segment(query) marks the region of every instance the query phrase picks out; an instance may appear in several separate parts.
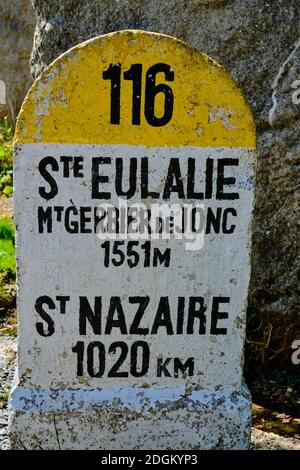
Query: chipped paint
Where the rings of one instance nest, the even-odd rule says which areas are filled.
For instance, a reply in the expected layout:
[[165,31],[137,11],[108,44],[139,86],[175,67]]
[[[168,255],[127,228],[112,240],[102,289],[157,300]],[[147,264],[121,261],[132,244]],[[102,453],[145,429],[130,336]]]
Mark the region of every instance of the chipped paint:
[[[139,31],[125,31],[98,37],[77,46],[55,60],[37,79],[24,102],[18,121],[15,138],[14,197],[17,238],[19,341],[19,359],[18,376],[10,398],[10,433],[13,446],[30,448],[151,449],[242,449],[248,447],[250,440],[251,399],[242,378],[243,345],[245,333],[245,315],[250,268],[251,222],[253,203],[255,164],[255,133],[252,114],[240,91],[226,70],[205,55],[179,40],[164,35]],[[117,191],[117,159],[121,160],[127,172],[133,158],[137,167],[135,192],[127,199],[134,204],[142,202],[150,209],[153,202],[203,203],[204,210],[216,214],[230,208],[236,229],[229,233],[223,219],[220,230],[205,232],[203,249],[188,251],[184,240],[158,240],[156,246],[170,249],[171,265],[105,266],[101,242],[84,217],[77,220],[77,228],[73,233],[64,216],[72,208],[94,208],[103,202],[99,196],[101,172],[97,175],[93,164],[99,157],[106,158],[104,186],[109,193],[105,200],[116,208],[121,198]],[[174,101],[172,118],[163,126],[150,125],[145,113],[145,73],[154,63],[167,63],[175,79],[169,82],[160,71],[156,76],[157,83],[171,85]],[[110,80],[104,80],[102,74],[112,64],[121,64],[120,123],[110,123]],[[123,71],[129,70],[133,63],[143,66],[140,125],[132,124],[132,79],[123,79]],[[173,187],[171,197],[164,196],[171,159],[179,164],[184,195],[178,195]],[[101,299],[101,315],[97,317],[97,325],[88,320],[83,329],[79,319],[87,299],[92,309],[96,304],[96,297]],[[137,332],[134,323],[136,298],[150,298]],[[112,372],[120,351],[110,349],[113,343],[120,349],[120,341],[127,352],[118,376]],[[108,319],[117,299],[124,312],[124,323],[121,328],[116,319]],[[54,210],[50,229],[39,216],[39,208]],[[164,114],[164,96],[161,91],[155,98],[156,117]],[[144,194],[142,179],[146,173],[153,192]],[[75,177],[75,158],[82,159],[82,175]],[[73,159],[67,173],[61,159],[67,156]],[[168,299],[169,311],[160,312],[161,299]],[[58,306],[62,295],[68,298],[65,312]],[[90,345],[98,347],[98,356],[87,352]],[[188,187],[192,170],[197,187]],[[132,359],[136,343],[143,353]],[[203,304],[201,312],[195,309],[194,299]],[[45,174],[44,158],[52,158]],[[56,185],[55,194],[49,196],[54,180]],[[161,368],[160,363],[168,360],[168,369]],[[141,167],[146,158],[148,163],[147,171]]]
[[[160,34],[138,31],[125,31],[118,33],[113,33],[94,38],[75,47],[58,58],[39,76],[26,97],[19,116],[15,139],[16,143],[50,142],[55,143],[127,144],[153,146],[171,146],[192,145],[204,147],[244,147],[255,148],[255,130],[252,114],[241,92],[226,70],[207,56],[180,40]],[[102,80],[100,70],[111,63],[122,63],[123,70],[128,70],[132,63],[141,62],[146,69],[155,63],[163,62],[171,64],[176,75],[172,87],[176,98],[174,102],[174,117],[170,123],[158,129],[150,126],[142,118],[140,126],[135,126],[133,133],[130,123],[131,101],[131,82],[122,82],[123,92],[121,98],[122,119],[119,126],[108,126],[109,104],[109,83]],[[161,112],[162,101],[157,98],[157,114]]]

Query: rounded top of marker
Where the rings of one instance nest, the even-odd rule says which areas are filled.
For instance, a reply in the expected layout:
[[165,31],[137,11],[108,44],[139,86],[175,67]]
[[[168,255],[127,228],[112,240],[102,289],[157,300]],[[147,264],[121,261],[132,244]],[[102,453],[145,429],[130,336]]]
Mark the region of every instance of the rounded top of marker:
[[[241,91],[228,72],[205,54],[180,40],[166,35],[138,30],[127,30],[103,35],[81,43],[61,55],[48,66],[33,84],[24,101],[18,118],[14,143],[126,144],[153,147],[168,146],[231,147],[256,148],[255,128],[252,113]],[[160,87],[149,91],[146,78],[147,72],[154,64],[166,64],[174,75],[171,81],[162,71],[158,71],[154,78],[154,87],[163,84],[170,88],[173,95],[172,117],[164,126],[152,126],[147,120],[145,112],[145,93],[152,94],[155,116],[163,116],[165,103],[165,94]],[[116,124],[110,122],[111,108],[111,80],[103,79],[103,72],[109,68],[111,64],[120,64],[120,82],[119,86],[120,102],[119,108],[120,122]],[[139,107],[140,125],[132,124],[132,99],[134,79],[125,79],[124,74],[134,64],[141,64],[141,94]]]

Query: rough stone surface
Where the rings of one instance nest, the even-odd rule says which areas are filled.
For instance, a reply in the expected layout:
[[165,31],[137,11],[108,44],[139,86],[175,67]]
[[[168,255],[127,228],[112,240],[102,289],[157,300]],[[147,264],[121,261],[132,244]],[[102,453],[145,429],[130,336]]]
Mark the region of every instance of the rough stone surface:
[[300,441],[297,439],[284,437],[271,432],[269,433],[253,428],[252,429],[251,442],[253,450],[300,450]]
[[251,400],[246,390],[227,394],[223,389],[220,393],[211,394],[211,390],[191,393],[171,390],[155,392],[152,387],[149,393],[133,388],[115,390],[113,397],[110,389],[74,390],[52,391],[48,394],[43,391],[31,391],[28,395],[28,389],[18,387],[12,394],[13,411],[9,409],[10,431],[10,441],[13,449],[52,449],[75,450],[81,449],[96,450],[130,450],[199,449],[203,450],[218,449],[245,450],[249,448],[251,429]]
[[[251,443],[251,448],[254,450],[299,450],[300,447],[298,439],[288,438],[271,433],[266,432],[252,428]],[[14,338],[6,336],[2,336],[0,339],[0,383],[7,388],[11,387],[16,365],[16,356],[17,340]],[[5,408],[0,409],[0,450],[8,450],[10,446],[7,429],[8,427],[8,418],[6,406]],[[58,443],[56,438],[54,448],[58,448]]]
[[32,47],[34,29],[36,20],[34,11],[29,0],[2,0],[0,4],[0,42],[1,46],[0,63],[0,80],[4,81],[6,86],[6,104],[0,108],[6,114],[12,115],[12,119],[16,116],[24,97],[32,82],[32,78],[30,74],[30,55]]
[[192,0],[187,2],[182,0],[167,0],[163,2],[154,0],[118,1],[105,0],[59,1],[34,0],[33,3],[38,16],[32,60],[32,72],[36,76],[57,56],[72,46],[96,35],[118,30],[131,28],[150,30],[172,35],[191,43],[228,68],[243,90],[254,111],[258,133],[258,166],[256,207],[254,217],[252,271],[249,306],[251,316],[250,329],[258,331],[250,336],[259,344],[251,343],[252,357],[266,364],[271,357],[279,366],[294,367],[290,359],[292,341],[296,338],[296,329],[299,325],[298,289],[299,259],[296,255],[298,230],[296,221],[299,216],[299,123],[300,105],[292,102],[293,83],[300,78],[299,61],[300,54],[299,27],[300,10],[298,0],[276,0],[271,2],[259,0]]

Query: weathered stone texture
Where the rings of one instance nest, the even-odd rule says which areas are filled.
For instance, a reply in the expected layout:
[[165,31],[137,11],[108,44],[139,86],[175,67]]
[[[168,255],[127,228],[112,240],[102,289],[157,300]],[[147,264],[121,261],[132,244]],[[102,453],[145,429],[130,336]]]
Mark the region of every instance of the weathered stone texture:
[[0,108],[5,114],[9,113],[14,118],[17,113],[26,93],[32,82],[32,78],[30,74],[30,55],[32,48],[34,30],[36,19],[30,0],[1,0],[0,5],[0,80],[4,81],[6,85],[6,104]]
[[297,324],[299,329],[299,258],[297,251],[299,208],[299,123],[300,105],[292,103],[292,83],[300,77],[299,63],[300,53],[299,31],[300,9],[298,0],[232,0],[167,0],[162,2],[155,0],[80,0],[51,0],[32,0],[38,16],[32,60],[32,72],[35,77],[56,57],[72,46],[96,35],[118,30],[134,28],[162,32],[182,39],[194,45],[228,68],[243,90],[254,111],[258,134],[258,157],[257,198],[254,219],[252,277],[250,289],[249,309],[251,313],[250,329],[263,324],[255,334],[255,339],[270,346],[252,345],[253,350],[265,363],[272,356],[287,367],[291,362],[288,357],[292,340],[296,338]]

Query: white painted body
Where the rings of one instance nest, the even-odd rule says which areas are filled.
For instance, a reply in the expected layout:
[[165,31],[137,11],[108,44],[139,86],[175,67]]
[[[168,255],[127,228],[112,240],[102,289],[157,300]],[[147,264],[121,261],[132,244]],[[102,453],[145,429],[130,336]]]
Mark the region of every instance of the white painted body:
[[[25,144],[18,146],[15,167],[15,220],[17,231],[19,346],[18,382],[11,398],[11,435],[15,446],[22,447],[16,436],[22,428],[31,425],[25,447],[57,448],[56,435],[51,416],[56,416],[61,433],[59,445],[64,448],[148,449],[245,448],[249,445],[251,401],[242,383],[243,347],[245,331],[245,313],[250,272],[251,218],[253,203],[254,153],[248,149],[181,147],[146,148],[141,146],[117,145]],[[156,189],[161,187],[170,157],[179,157],[184,169],[189,156],[199,159],[199,169],[206,158],[239,158],[239,166],[230,168],[230,176],[235,176],[239,199],[231,201],[204,200],[204,207],[234,207],[237,211],[234,234],[205,234],[203,249],[196,251],[185,250],[185,240],[153,241],[159,247],[171,247],[171,267],[138,267],[130,269],[126,266],[104,268],[101,242],[95,234],[69,234],[58,224],[53,223],[53,233],[39,234],[37,230],[37,206],[97,206],[101,201],[91,200],[91,159],[98,156],[122,157],[125,163],[131,157],[151,156],[150,178]],[[110,335],[95,335],[88,326],[86,336],[80,336],[78,329],[79,296],[87,296],[92,304],[95,296],[103,297],[103,312],[107,312],[107,299],[118,294],[126,306],[128,296],[150,296],[151,301],[140,326],[149,327],[159,298],[169,296],[171,309],[177,297],[203,296],[209,304],[213,296],[231,297],[227,306],[228,320],[220,320],[219,326],[227,326],[227,335],[209,335],[209,316],[206,334],[167,335],[162,327],[156,335],[136,336],[122,334],[115,328]],[[101,341],[107,349],[113,341],[125,341],[130,348],[133,341],[140,340],[148,342],[150,349],[150,364],[148,373],[142,377],[102,378],[91,377],[85,372],[83,377],[76,377],[76,357],[71,348],[79,341]],[[63,155],[84,156],[84,178],[63,178],[61,171],[55,174],[59,192],[53,200],[45,201],[40,197],[38,187],[47,185],[38,171],[39,160],[49,155],[56,157]],[[37,297],[42,296],[71,296],[64,315],[55,310],[49,312],[55,321],[56,332],[51,337],[41,337],[34,326],[40,320],[34,307]],[[184,358],[195,357],[195,374],[191,377],[156,377],[157,358],[175,357]],[[114,182],[113,166],[106,165],[105,174]],[[115,362],[115,356],[107,355],[107,369]],[[126,320],[133,317],[134,308],[125,310]],[[121,370],[129,370],[128,355]],[[129,203],[141,202],[138,194]],[[199,171],[197,181],[200,189],[202,177]],[[117,198],[112,198],[109,203],[118,205]],[[180,202],[175,196],[170,202]],[[111,188],[111,184],[105,184],[105,189]]]

